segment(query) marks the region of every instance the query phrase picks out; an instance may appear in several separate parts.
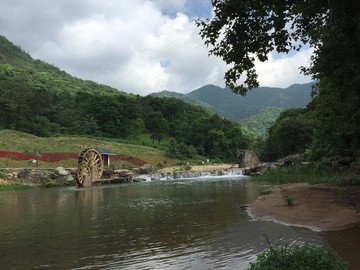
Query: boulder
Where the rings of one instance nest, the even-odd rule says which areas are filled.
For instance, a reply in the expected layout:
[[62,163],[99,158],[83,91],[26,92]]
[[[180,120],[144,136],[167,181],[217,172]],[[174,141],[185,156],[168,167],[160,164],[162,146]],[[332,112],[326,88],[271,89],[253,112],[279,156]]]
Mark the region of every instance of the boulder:
[[146,181],[146,179],[139,177],[135,177],[134,179],[133,177],[133,182],[142,182]]
[[72,175],[68,175],[70,176],[67,176],[66,181],[68,183],[75,183],[75,179]]
[[343,172],[351,168],[354,169],[356,166],[356,158],[352,156],[346,156],[336,155],[332,155],[334,156],[323,157],[320,162],[336,171],[340,171]]
[[65,176],[70,175],[70,173],[62,167],[57,167],[56,169],[55,167],[55,171],[58,175]]
[[266,172],[267,171],[278,168],[279,167],[283,164],[281,163],[273,162],[270,162],[266,163],[262,163],[257,166],[250,168],[246,168],[243,172],[244,175],[251,176],[258,176]]
[[300,163],[303,159],[303,155],[297,154],[293,154],[295,155],[290,155],[283,158],[277,161],[280,163],[283,163],[285,165],[291,165],[295,163]]
[[26,182],[34,184],[41,184],[44,180],[45,179],[50,179],[50,177],[48,175],[38,171],[31,171],[27,176],[25,180]]
[[259,159],[255,152],[251,150],[239,150],[237,154],[237,159],[239,167],[240,168],[252,168],[258,166],[260,162],[259,163]]
[[139,174],[149,174],[152,170],[152,165],[150,164],[145,164],[139,168]]
[[17,173],[17,177],[21,179],[26,179],[29,174],[30,174],[30,170],[26,169],[22,170]]
[[115,170],[114,173],[119,175],[121,177],[131,177],[135,174],[133,173],[132,172],[128,170],[123,169],[121,170]]

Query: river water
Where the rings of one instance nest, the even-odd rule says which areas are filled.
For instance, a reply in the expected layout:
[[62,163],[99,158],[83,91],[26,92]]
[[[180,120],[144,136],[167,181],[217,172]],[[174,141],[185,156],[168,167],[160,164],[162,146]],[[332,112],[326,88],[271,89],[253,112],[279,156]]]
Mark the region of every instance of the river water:
[[[353,237],[360,237],[360,229],[331,233],[319,233],[304,228],[290,227],[268,221],[252,221],[243,206],[256,199],[260,190],[266,188],[253,183],[245,176],[232,177],[216,177],[175,181],[162,181],[92,187],[84,189],[74,188],[37,189],[18,191],[0,192],[0,269],[235,269],[247,269],[258,253],[269,247],[264,234],[274,244],[292,245],[307,242],[328,244],[353,263],[350,268],[357,269],[360,264],[359,253],[360,247]],[[354,255],[349,254],[349,250],[353,251]]]

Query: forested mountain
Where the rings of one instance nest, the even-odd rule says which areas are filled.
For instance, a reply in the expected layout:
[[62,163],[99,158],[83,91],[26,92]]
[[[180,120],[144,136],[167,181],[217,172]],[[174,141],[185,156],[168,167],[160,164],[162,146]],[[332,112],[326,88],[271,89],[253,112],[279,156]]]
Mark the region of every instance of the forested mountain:
[[53,66],[38,60],[34,60],[20,48],[14,45],[4,37],[0,37],[0,129],[12,129],[46,137],[60,134],[79,135],[128,139],[132,139],[141,136],[150,136],[155,146],[165,139],[168,143],[168,154],[179,157],[188,158],[194,158],[198,154],[214,159],[219,159],[223,161],[231,161],[235,159],[237,149],[249,147],[248,139],[242,134],[240,125],[225,119],[200,107],[189,104],[174,98],[142,97],[124,93],[110,87],[89,81],[80,80]]
[[251,116],[243,120],[242,120],[241,124],[247,128],[251,132],[256,136],[263,135],[264,138],[267,134],[268,129],[274,124],[276,120],[280,115],[280,113],[285,110],[284,109],[277,107],[267,107],[261,111],[257,114]]
[[105,85],[99,84],[91,81],[87,81],[76,78],[54,66],[40,60],[35,60],[28,54],[19,47],[13,44],[3,36],[0,36],[0,80],[16,75],[18,78],[22,77],[29,83],[38,89],[45,89],[54,92],[61,92],[74,93],[79,91],[88,92],[98,91],[98,93],[107,94],[119,94],[119,92],[126,95],[126,93]]
[[170,96],[183,100],[188,103],[200,105],[224,116],[233,121],[242,121],[263,111],[269,107],[275,107],[283,109],[294,108],[304,108],[311,100],[311,92],[313,83],[308,83],[306,84],[295,84],[285,89],[281,88],[260,87],[248,92],[246,96],[241,96],[234,93],[229,89],[211,85],[206,85],[187,94],[180,94],[173,92],[166,91],[150,94],[153,96],[161,97]]

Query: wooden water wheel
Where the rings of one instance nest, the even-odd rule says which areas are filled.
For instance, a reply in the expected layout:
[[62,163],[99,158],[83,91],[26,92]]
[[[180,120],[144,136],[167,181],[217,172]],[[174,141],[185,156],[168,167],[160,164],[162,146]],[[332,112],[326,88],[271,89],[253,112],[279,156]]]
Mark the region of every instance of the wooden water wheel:
[[78,166],[77,175],[76,179],[78,186],[91,186],[94,181],[100,180],[101,177],[103,172],[103,161],[100,153],[94,149],[91,148],[83,150],[79,157],[78,162]]

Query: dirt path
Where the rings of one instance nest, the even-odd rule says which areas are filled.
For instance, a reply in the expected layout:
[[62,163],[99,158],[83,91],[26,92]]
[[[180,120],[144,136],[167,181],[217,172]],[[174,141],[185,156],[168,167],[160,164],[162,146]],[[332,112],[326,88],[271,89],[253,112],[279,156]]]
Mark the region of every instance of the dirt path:
[[[327,185],[291,184],[274,186],[270,194],[260,196],[257,201],[253,202],[249,208],[249,214],[254,218],[261,219],[272,220],[286,224],[299,226],[308,227],[314,230],[324,231],[331,230],[338,230],[348,228],[360,223],[360,187],[342,187]],[[293,205],[288,205],[285,197],[292,199]]]

